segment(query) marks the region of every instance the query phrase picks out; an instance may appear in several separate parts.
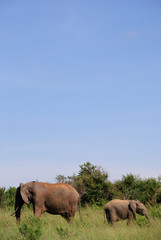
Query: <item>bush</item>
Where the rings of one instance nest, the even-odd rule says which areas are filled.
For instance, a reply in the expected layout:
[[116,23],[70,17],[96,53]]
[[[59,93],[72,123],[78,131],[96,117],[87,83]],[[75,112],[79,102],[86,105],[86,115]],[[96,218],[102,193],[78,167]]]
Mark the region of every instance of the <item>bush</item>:
[[161,207],[160,209],[159,205],[156,205],[152,207],[151,206],[151,210],[150,214],[152,217],[156,217],[161,219]]
[[56,227],[57,232],[61,238],[62,239],[69,239],[70,233],[69,229],[68,228],[64,228],[61,226],[57,226],[59,227]]
[[15,202],[16,188],[15,187],[10,187],[7,191],[6,190],[4,195],[5,203],[7,206],[14,206]]
[[127,176],[122,176],[122,180],[117,180],[114,184],[115,187],[114,188],[113,196],[114,198],[125,199],[136,199],[136,194],[137,190],[135,186],[136,186],[136,181],[137,181],[136,177],[135,177],[131,174],[127,174]]
[[41,228],[41,224],[40,219],[36,219],[32,216],[29,216],[28,223],[24,222],[23,222],[19,228],[19,232],[20,232],[22,236],[23,234],[24,239],[29,240],[36,240],[40,238],[42,234]]
[[2,187],[0,189],[0,207],[3,207],[5,203],[4,199],[6,199],[4,197],[5,189],[6,188]]
[[139,178],[134,176],[131,174],[127,174],[127,176],[123,176],[121,180],[116,181],[114,184],[113,196],[114,198],[127,199],[136,199],[145,204],[148,203],[153,204],[160,203],[161,197],[161,191],[160,193],[161,187],[160,178],[157,179],[153,178],[145,179],[143,180]]

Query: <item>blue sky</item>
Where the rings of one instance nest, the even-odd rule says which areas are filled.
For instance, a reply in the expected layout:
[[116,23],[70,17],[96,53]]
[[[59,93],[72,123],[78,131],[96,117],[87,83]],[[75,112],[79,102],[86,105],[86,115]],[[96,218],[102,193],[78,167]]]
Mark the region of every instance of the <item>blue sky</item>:
[[74,173],[78,173],[80,165],[88,161],[97,166],[102,166],[109,175],[109,180],[121,179],[122,175],[132,173],[143,178],[152,177],[158,177],[161,173],[161,13],[161,2],[157,0],[150,0],[80,1],[49,1],[30,1],[2,1],[0,3],[0,122],[0,187],[18,186],[20,182],[25,182],[33,180],[52,182],[59,173],[69,177]]

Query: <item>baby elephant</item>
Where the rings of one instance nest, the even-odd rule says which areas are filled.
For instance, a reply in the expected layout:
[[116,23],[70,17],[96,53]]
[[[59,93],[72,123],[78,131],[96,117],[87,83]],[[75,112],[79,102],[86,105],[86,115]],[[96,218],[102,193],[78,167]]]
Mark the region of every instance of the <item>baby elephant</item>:
[[135,214],[137,213],[144,216],[148,219],[149,222],[151,222],[149,217],[147,213],[146,207],[141,203],[139,201],[133,200],[124,200],[114,199],[106,204],[104,210],[108,223],[115,225],[116,221],[128,219],[126,224],[130,224],[133,220],[134,218],[136,221],[136,217]]

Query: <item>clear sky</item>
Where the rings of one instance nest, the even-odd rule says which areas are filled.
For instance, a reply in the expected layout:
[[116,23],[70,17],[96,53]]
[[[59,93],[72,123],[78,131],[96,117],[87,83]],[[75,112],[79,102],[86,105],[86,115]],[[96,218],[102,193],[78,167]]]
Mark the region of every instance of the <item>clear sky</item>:
[[109,180],[114,181],[129,173],[136,175],[140,174],[141,178],[158,177],[161,173],[161,0],[83,0],[79,1],[71,0],[46,0],[22,1],[0,0],[0,7],[0,187],[18,186],[20,182],[35,180],[53,182],[56,176],[60,174],[70,176],[74,173],[78,173],[80,165],[88,161],[95,165],[100,166],[109,173]]

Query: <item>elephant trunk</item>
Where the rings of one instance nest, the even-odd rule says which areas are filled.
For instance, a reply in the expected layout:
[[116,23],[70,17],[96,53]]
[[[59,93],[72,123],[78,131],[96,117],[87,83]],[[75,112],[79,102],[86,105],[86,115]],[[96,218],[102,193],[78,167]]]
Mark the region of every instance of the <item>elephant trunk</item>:
[[151,221],[147,213],[146,212],[145,216],[147,219],[150,224],[151,222]]

